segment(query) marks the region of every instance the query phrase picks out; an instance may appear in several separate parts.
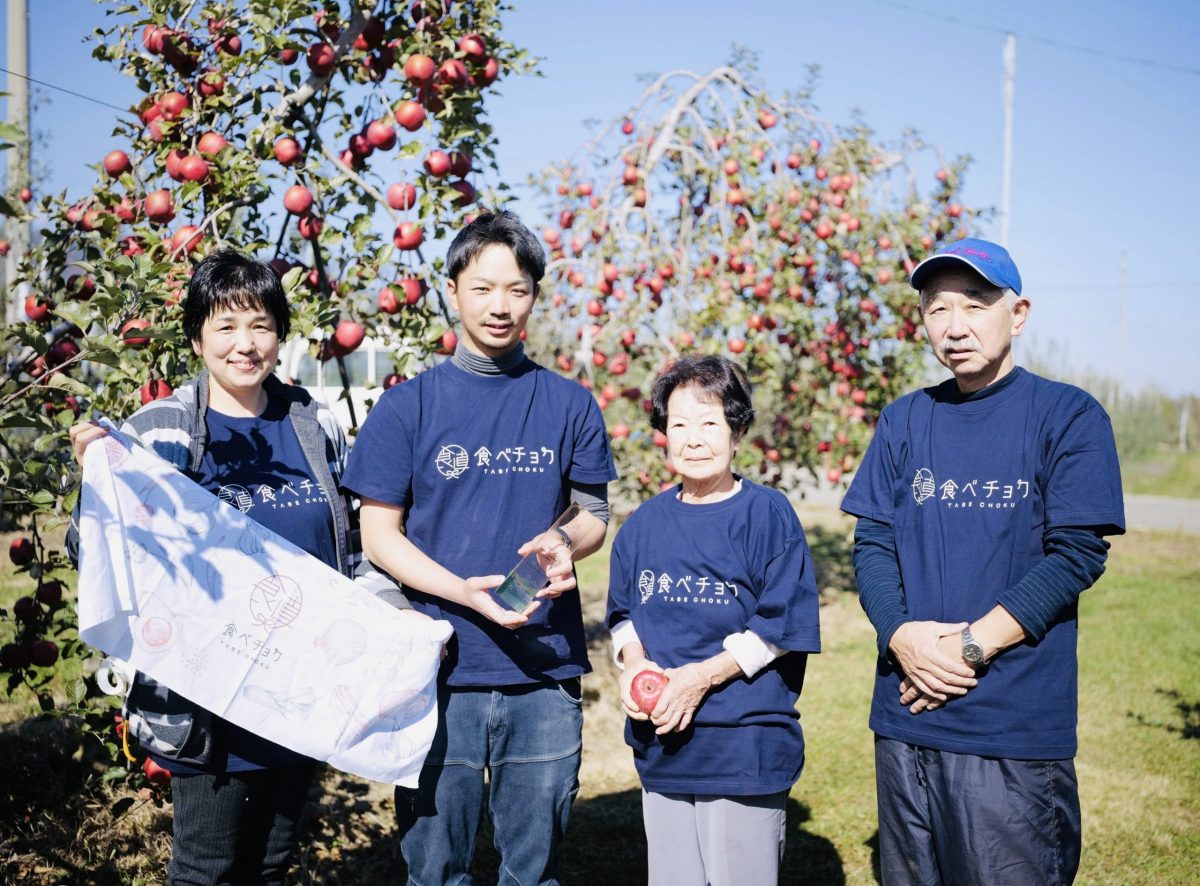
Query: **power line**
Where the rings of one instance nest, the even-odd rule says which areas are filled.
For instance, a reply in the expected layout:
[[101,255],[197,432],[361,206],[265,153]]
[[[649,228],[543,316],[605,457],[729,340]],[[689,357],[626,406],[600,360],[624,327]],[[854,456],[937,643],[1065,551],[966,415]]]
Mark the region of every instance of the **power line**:
[[892,0],[872,0],[872,2],[906,12],[983,31],[1002,34],[1012,33],[1025,40],[1111,60],[1200,77],[1200,68],[1188,67],[1145,58],[1132,56],[1037,35],[1033,35],[994,25],[988,25],[940,12],[936,12]]
[[1200,286],[1200,281],[1181,281],[1177,282],[1159,282],[1137,283],[1108,283],[1038,286],[1037,291],[1072,291],[1130,289],[1178,288],[1183,289]]
[[0,67],[0,71],[12,76],[16,76],[29,82],[91,102],[95,104],[111,108],[123,113],[132,113],[128,107],[121,107],[87,95],[33,78],[10,71],[6,68]]

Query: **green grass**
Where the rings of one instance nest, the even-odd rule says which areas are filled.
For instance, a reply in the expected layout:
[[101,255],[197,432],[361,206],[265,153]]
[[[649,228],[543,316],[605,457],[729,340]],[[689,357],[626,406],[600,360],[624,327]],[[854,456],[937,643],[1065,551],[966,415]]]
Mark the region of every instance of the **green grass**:
[[1185,498],[1200,498],[1200,450],[1185,453],[1173,452],[1158,453],[1138,462],[1123,467],[1123,482],[1125,494],[1138,494],[1157,495]]
[[[1180,884],[1200,882],[1200,609],[1195,596],[1200,574],[1194,555],[1196,536],[1135,532],[1114,541],[1107,574],[1081,601],[1079,775],[1085,829],[1079,884]],[[808,747],[805,771],[792,792],[783,883],[873,884],[873,853],[876,830],[872,738],[867,726],[874,657],[874,635],[854,596],[837,590],[846,586],[847,522],[827,513],[804,511],[801,516],[821,565],[823,653],[812,658],[800,706]],[[621,732],[623,719],[617,708],[614,673],[601,627],[607,576],[607,550],[580,565],[580,583],[595,672],[585,679],[585,735],[582,786],[562,853],[564,883],[604,884],[645,882],[645,853],[637,780]],[[126,882],[162,871],[169,848],[169,818],[149,806],[117,829],[99,801],[92,812],[57,813],[53,802],[27,797],[23,824],[9,829],[0,823],[0,857],[23,859],[22,873],[37,870],[38,858],[46,865],[46,876],[25,877],[26,882],[59,883],[68,872],[94,871],[94,882]],[[330,771],[306,812],[295,882],[357,884],[396,878],[401,873],[389,789]],[[0,708],[0,746],[8,750],[0,769],[0,781],[14,785],[32,780],[33,765],[63,770],[63,792],[72,767],[54,759],[33,721],[17,724],[29,707],[24,698],[16,710]],[[476,874],[480,883],[494,882],[497,860],[486,824],[477,843]],[[14,593],[0,576],[0,600]]]

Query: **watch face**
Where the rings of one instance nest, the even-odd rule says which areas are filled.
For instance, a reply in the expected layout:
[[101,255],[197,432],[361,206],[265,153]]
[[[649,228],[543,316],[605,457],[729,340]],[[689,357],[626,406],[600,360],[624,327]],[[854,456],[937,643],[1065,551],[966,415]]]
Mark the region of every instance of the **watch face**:
[[976,665],[983,663],[983,654],[980,646],[972,643],[964,643],[962,653],[963,657],[969,664]]

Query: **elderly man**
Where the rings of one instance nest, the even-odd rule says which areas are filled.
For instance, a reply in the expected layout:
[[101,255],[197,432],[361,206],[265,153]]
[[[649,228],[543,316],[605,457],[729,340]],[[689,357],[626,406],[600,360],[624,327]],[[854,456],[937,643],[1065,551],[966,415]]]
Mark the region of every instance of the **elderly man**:
[[1103,572],[1108,546],[1103,536],[1123,533],[1123,502],[1111,424],[1100,404],[1079,388],[1050,381],[1014,366],[1011,347],[1030,315],[1017,268],[1005,249],[988,241],[964,238],[919,264],[911,274],[931,348],[954,378],[904,397],[885,408],[863,463],[841,506],[857,518],[854,559],[861,602],[878,635],[879,656],[870,722],[875,735],[881,866],[884,884],[1059,884],[1073,881],[1080,853],[1080,818],[1075,770],[1077,691],[1077,599]]

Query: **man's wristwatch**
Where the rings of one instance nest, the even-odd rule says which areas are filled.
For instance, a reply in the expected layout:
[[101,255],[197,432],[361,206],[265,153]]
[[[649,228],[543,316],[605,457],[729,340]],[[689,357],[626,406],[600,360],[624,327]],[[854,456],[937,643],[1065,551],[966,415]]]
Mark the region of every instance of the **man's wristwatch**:
[[968,626],[963,629],[961,633],[962,637],[962,656],[964,660],[974,668],[978,668],[984,664],[984,656],[982,648],[977,642]]

